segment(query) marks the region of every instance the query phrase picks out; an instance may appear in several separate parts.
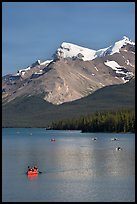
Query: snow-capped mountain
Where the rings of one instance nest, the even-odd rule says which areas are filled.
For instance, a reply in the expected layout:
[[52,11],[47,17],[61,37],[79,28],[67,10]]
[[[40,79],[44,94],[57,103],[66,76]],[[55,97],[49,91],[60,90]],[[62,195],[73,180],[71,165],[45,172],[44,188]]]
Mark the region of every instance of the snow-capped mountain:
[[122,39],[109,46],[109,47],[97,50],[94,50],[76,45],[71,43],[63,42],[60,47],[56,51],[53,59],[44,61],[38,60],[32,64],[25,68],[18,69],[16,73],[9,75],[4,76],[2,79],[2,92],[3,102],[7,103],[18,97],[24,96],[41,95],[45,100],[54,104],[61,104],[65,102],[72,101],[86,96],[90,94],[103,87],[114,84],[120,84],[128,82],[131,78],[135,77],[135,43],[128,38],[124,36]]
[[55,54],[55,56],[57,59],[64,58],[70,58],[74,59],[76,58],[84,60],[82,61],[86,61],[93,60],[95,58],[96,52],[95,50],[90,49],[86,48],[70,43],[63,42],[60,47],[61,48],[58,48]]
[[98,57],[101,57],[107,55],[113,55],[115,53],[119,53],[120,49],[124,46],[128,44],[130,45],[134,45],[136,44],[127,37],[125,36],[124,35],[123,39],[116,42],[112,45],[106,48],[97,50],[97,51],[92,49],[86,48],[70,43],[63,42],[60,47],[56,51],[55,56],[57,59],[64,58],[70,58],[74,59],[76,58],[84,60],[82,61],[87,61],[92,60]]
[[123,39],[118,41],[113,44],[115,45],[112,45],[104,49],[101,49],[97,51],[96,55],[99,57],[101,57],[107,55],[112,55],[116,53],[120,53],[120,49],[125,46],[128,45],[133,45],[134,47],[135,43],[128,38],[129,37],[124,36]]

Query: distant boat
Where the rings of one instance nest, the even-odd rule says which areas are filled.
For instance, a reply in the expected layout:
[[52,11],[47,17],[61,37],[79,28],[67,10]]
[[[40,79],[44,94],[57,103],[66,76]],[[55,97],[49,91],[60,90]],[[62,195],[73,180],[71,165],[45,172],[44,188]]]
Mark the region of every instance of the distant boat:
[[55,142],[55,138],[51,138],[52,143],[54,140]]
[[113,138],[110,140],[114,141],[118,140],[118,138]]
[[28,166],[28,168],[27,175],[30,176],[34,176],[38,175],[39,172],[37,167],[36,166],[32,167],[32,168]]
[[116,150],[117,151],[121,151],[123,149],[121,147],[117,147]]
[[97,140],[97,138],[92,138],[92,140]]
[[48,128],[44,128],[47,130],[51,130],[51,127],[46,127]]

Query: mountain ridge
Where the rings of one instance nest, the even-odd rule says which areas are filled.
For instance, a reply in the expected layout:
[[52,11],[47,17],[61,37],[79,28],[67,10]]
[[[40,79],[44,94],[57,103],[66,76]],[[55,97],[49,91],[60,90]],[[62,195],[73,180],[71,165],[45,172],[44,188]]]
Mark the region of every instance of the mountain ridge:
[[[123,46],[127,44],[134,45],[136,44],[126,36],[123,36],[123,39],[116,42],[112,45],[106,48],[98,49],[100,50],[95,50],[80,46],[77,45],[72,43],[64,42],[59,46],[61,47],[57,49],[55,55],[57,59],[60,58],[74,58],[83,59],[83,61],[89,61],[95,59],[97,57],[101,57],[107,55],[107,54],[112,55],[115,53],[119,52],[119,51]],[[77,55],[82,54],[79,56]]]
[[84,115],[95,113],[97,111],[119,110],[122,109],[135,109],[135,79],[131,79],[130,81],[124,84],[115,85],[111,85],[107,87],[104,87],[85,97],[71,102],[64,103],[57,106],[42,99],[43,96],[31,96],[29,97],[25,96],[24,98],[20,97],[15,99],[11,102],[3,105],[2,112],[3,117],[2,118],[2,127],[48,127],[52,123],[63,119],[74,118]]

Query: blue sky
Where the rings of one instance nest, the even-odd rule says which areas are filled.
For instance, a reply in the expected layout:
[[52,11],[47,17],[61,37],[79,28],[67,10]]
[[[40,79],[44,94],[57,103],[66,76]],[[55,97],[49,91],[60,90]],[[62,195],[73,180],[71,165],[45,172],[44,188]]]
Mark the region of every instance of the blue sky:
[[19,69],[24,68],[39,59],[43,60],[52,59],[52,55],[62,42],[70,42],[85,47],[97,50],[103,48],[108,47],[116,41],[121,39],[125,35],[134,41],[135,39],[135,2],[3,2],[2,5],[2,75],[14,73]]

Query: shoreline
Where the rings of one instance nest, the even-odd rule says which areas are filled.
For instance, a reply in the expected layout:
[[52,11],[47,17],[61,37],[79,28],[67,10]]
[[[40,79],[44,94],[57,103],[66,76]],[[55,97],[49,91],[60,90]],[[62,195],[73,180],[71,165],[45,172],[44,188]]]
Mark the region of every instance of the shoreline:
[[63,130],[53,129],[47,129],[44,127],[2,127],[2,129],[11,129],[9,128],[23,129],[27,128],[30,129],[44,129],[48,131],[80,131],[82,133],[101,133],[116,134],[135,134],[135,132],[87,132],[89,131],[82,132],[82,130],[77,129],[79,130],[73,129],[64,130],[62,129]]

